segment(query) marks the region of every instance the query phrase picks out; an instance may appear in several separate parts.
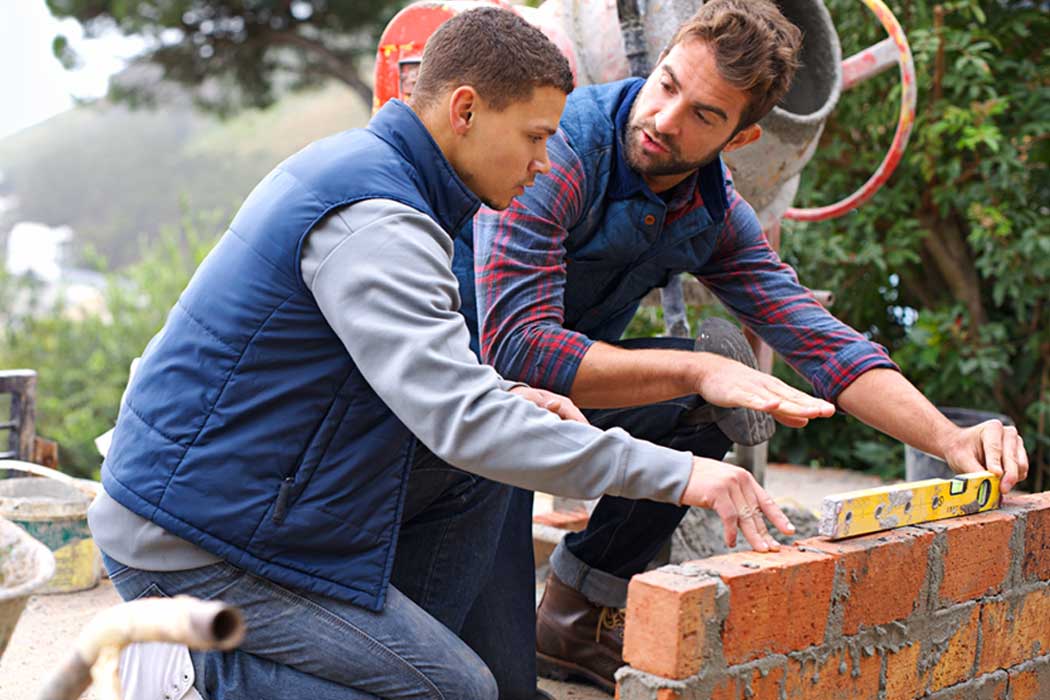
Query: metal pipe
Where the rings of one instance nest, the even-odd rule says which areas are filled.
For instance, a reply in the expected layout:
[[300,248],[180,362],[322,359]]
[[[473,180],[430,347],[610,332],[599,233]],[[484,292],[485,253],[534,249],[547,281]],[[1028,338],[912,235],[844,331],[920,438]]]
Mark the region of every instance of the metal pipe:
[[844,60],[842,66],[843,79],[842,89],[847,90],[897,65],[898,57],[898,50],[896,42],[892,38],[888,38],[855,54]]
[[636,0],[617,0],[617,9],[630,75],[636,77],[647,77],[651,69],[648,59],[645,30],[643,19]]
[[18,460],[0,459],[0,472],[7,471],[17,471],[51,479],[66,485],[83,493],[87,498],[92,499],[98,495],[96,483],[89,480],[75,478],[57,470],[34,463]]
[[[636,77],[648,77],[651,69],[648,56],[643,18],[638,6],[637,0],[617,0],[617,9],[630,75]],[[681,277],[675,275],[661,291],[661,297],[666,335],[673,337],[691,337],[691,332],[688,320]]]
[[661,289],[661,300],[664,316],[665,332],[668,336],[686,338],[691,337],[691,331],[687,315],[683,284],[681,275],[674,275],[666,286]]
[[[861,0],[883,24],[897,53],[901,87],[901,103],[897,127],[889,150],[875,173],[854,193],[836,203],[816,208],[790,208],[784,214],[785,218],[801,221],[820,221],[841,216],[867,202],[886,182],[901,160],[913,127],[916,113],[917,88],[912,54],[903,29],[890,9],[880,0]],[[879,67],[884,48],[878,48],[886,42],[881,42],[868,50],[879,49],[879,57],[872,57],[872,67]],[[853,78],[868,77],[876,73],[865,70],[857,73]]]
[[220,602],[202,601],[185,595],[174,598],[148,598],[125,603],[101,612],[81,631],[73,653],[61,664],[38,696],[38,700],[76,700],[94,680],[98,693],[105,698],[120,698],[120,685],[118,667],[120,652],[128,644],[140,642],[165,642],[185,645],[198,650],[229,650],[239,645],[246,633],[243,618],[238,609]]

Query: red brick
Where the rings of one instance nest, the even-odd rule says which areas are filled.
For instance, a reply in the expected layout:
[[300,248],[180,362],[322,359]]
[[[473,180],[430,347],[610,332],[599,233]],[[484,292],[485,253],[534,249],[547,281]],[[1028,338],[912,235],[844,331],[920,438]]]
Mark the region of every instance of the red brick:
[[701,668],[704,659],[710,652],[705,626],[716,617],[717,579],[703,576],[686,576],[658,569],[634,576],[629,584],[623,654],[625,661],[633,667],[665,678],[680,679],[696,674]]
[[813,660],[803,661],[789,660],[786,681],[786,697],[792,700],[877,700],[879,692],[881,663],[879,655],[870,656],[860,653],[856,658],[843,648],[822,662]]
[[1023,575],[1026,580],[1050,580],[1050,492],[1020,496],[1007,496],[1004,500],[1004,505],[1020,508],[1026,511],[1025,538],[1025,548],[1023,562]]
[[1011,596],[1005,599],[986,601],[982,606],[981,625],[983,642],[978,667],[979,673],[987,673],[999,669],[1006,669],[1047,654],[1050,649],[1050,587],[1043,586],[1024,595]]
[[578,511],[550,511],[533,515],[533,522],[539,524],[546,525],[560,529],[574,531],[581,531],[586,528],[589,518],[589,513],[585,510]]
[[703,568],[718,573],[729,588],[729,612],[721,634],[726,665],[742,663],[774,653],[784,653],[819,644],[823,641],[829,610],[834,573],[834,559],[823,554],[786,548],[778,552],[762,553],[740,552],[708,558],[702,561]]
[[895,651],[889,650],[885,653],[887,666],[886,679],[886,697],[901,699],[918,697],[924,693],[926,682],[926,675],[919,673],[918,666],[923,646],[919,640],[914,640],[912,644],[904,646]]
[[1009,683],[1011,694],[1011,700],[1047,700],[1050,696],[1050,656],[1045,656],[1033,663],[1018,669],[1010,669],[1009,674]]
[[[976,654],[981,607],[973,604],[968,615],[960,618],[960,622],[954,630],[950,630],[946,645],[941,644],[942,639],[914,639],[911,645],[886,654],[886,698],[914,698],[970,679]],[[939,651],[939,657],[931,657],[934,649]],[[940,620],[948,621],[943,613]],[[924,670],[920,672],[920,662]]]
[[764,672],[757,669],[751,669],[734,672],[730,670],[731,675],[718,685],[710,696],[710,700],[780,700],[785,677],[785,667],[775,667]]
[[922,590],[926,577],[929,549],[935,533],[917,528],[904,528],[895,531],[834,542],[821,537],[797,543],[835,556],[841,574],[839,580],[848,586],[848,595],[843,600],[843,635],[856,634],[862,626],[876,626],[909,617],[919,606]]
[[944,529],[947,539],[947,549],[944,562],[944,575],[939,594],[943,601],[961,602],[1000,592],[1010,566],[1011,554],[1009,544],[1016,518],[1012,515],[1002,512],[988,512],[944,521],[937,524],[937,529]]

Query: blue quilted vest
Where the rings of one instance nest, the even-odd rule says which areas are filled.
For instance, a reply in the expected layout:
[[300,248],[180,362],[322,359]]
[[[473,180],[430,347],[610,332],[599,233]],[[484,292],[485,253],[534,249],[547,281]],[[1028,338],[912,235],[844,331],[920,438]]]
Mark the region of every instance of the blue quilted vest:
[[[596,340],[618,341],[644,297],[652,289],[666,285],[673,274],[699,271],[711,256],[727,215],[726,176],[719,158],[701,169],[689,180],[704,203],[670,221],[667,205],[623,159],[621,143],[631,107],[645,80],[634,78],[614,83],[577,88],[569,96],[559,126],[582,163],[586,187],[582,216],[567,228],[564,326]],[[462,311],[472,332],[472,348],[477,352],[476,296],[473,271],[473,232],[470,223],[457,235],[453,266],[460,283]]]
[[395,100],[379,110],[366,129],[345,132],[314,143],[282,163],[255,188],[170,313],[163,329],[149,344],[125,399],[102,475],[105,490],[127,508],[233,564],[278,583],[335,597],[375,610],[382,609],[393,562],[412,451],[413,437],[367,384],[319,310],[300,273],[300,250],[307,232],[330,211],[362,199],[395,199],[428,215],[450,233],[459,230],[475,212],[480,202],[462,183],[413,111]]

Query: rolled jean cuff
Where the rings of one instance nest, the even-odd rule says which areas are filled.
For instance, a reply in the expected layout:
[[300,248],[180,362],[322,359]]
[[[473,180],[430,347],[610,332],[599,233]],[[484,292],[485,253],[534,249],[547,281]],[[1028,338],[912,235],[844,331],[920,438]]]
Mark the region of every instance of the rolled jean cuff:
[[618,577],[590,566],[578,558],[567,548],[564,539],[558,543],[550,557],[551,570],[559,580],[580,593],[595,605],[607,607],[625,608],[627,599],[627,592],[629,580]]

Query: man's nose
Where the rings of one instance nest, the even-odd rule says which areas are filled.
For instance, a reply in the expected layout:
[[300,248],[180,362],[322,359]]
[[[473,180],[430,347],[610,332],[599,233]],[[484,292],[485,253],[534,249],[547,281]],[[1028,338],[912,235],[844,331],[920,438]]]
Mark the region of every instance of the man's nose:
[[678,126],[681,121],[682,102],[675,95],[675,99],[669,100],[662,105],[653,117],[653,124],[658,132],[662,134],[675,135],[678,133]]
[[542,174],[548,173],[551,169],[549,158],[548,154],[545,149],[542,157],[540,158],[533,159],[530,163],[529,171],[533,173]]
[[680,116],[678,107],[676,102],[668,102],[654,115],[654,127],[658,133],[668,135],[675,135],[678,130],[678,125]]

